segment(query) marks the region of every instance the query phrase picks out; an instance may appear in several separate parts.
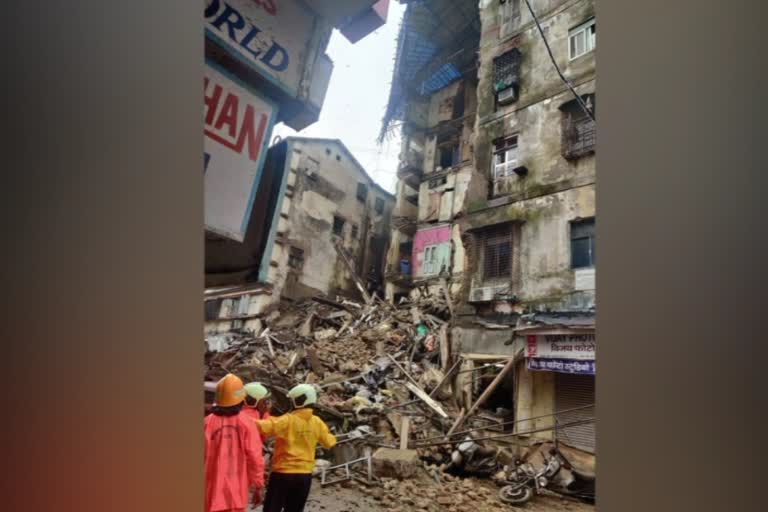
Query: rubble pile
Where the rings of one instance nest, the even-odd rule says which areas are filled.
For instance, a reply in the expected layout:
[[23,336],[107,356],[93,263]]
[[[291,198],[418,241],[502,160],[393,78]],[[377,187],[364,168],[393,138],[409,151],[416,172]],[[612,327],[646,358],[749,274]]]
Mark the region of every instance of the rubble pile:
[[[322,297],[282,304],[263,316],[260,332],[217,333],[206,337],[206,381],[215,381],[231,371],[246,381],[261,381],[273,391],[273,412],[280,414],[289,410],[286,391],[298,383],[310,383],[320,388],[315,412],[327,422],[337,437],[338,443],[315,468],[322,485],[361,485],[361,490],[392,510],[466,510],[470,507],[493,511],[498,506],[497,489],[490,481],[498,476],[502,465],[511,463],[516,455],[501,447],[491,448],[472,441],[463,431],[473,428],[483,415],[459,409],[453,398],[452,381],[461,359],[451,357],[447,334],[452,310],[448,293],[432,296],[423,292],[417,299],[392,305],[370,296],[365,303]],[[484,476],[484,487],[463,476]],[[462,462],[456,463],[457,451]]]
[[[286,407],[288,403],[280,403],[279,395],[297,383],[304,382],[320,386],[318,414],[331,422],[343,421],[345,429],[377,422],[370,415],[388,415],[397,422],[384,435],[392,442],[399,436],[401,417],[392,415],[388,408],[399,403],[412,402],[406,382],[430,390],[442,381],[440,343],[449,321],[449,308],[444,298],[425,295],[418,301],[393,305],[374,298],[368,305],[345,300],[339,302],[322,297],[295,303],[285,303],[264,316],[261,332],[232,332],[208,335],[205,361],[207,381],[216,381],[228,372],[234,372],[246,381],[257,380],[277,391],[277,408]],[[436,398],[443,399],[450,397],[447,384]]]

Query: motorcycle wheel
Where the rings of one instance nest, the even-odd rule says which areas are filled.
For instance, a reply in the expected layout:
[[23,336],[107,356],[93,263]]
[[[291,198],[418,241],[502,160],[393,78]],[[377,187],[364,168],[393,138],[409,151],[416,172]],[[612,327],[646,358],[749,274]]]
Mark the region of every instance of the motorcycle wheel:
[[499,498],[502,502],[516,506],[525,504],[533,498],[533,489],[526,485],[512,486],[508,485],[499,490]]

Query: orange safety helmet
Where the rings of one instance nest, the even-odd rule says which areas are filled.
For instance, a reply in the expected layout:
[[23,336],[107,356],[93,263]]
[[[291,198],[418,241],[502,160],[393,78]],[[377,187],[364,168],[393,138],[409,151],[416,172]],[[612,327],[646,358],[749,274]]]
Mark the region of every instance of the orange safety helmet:
[[216,386],[215,405],[223,407],[228,407],[237,405],[244,401],[246,394],[242,380],[235,375],[230,373],[221,379]]

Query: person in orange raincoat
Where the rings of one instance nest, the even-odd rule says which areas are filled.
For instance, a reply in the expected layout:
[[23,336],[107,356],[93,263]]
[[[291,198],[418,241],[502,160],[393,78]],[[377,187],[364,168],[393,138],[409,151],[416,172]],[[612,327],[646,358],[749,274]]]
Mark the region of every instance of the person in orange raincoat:
[[255,507],[262,502],[264,483],[264,464],[261,438],[251,419],[241,412],[246,394],[241,379],[229,373],[217,383],[215,402],[211,414],[207,415],[204,421],[205,443],[205,512],[245,512],[248,508],[249,487],[254,489],[252,502]]
[[270,418],[270,409],[269,398],[271,394],[269,390],[259,382],[252,382],[245,385],[244,388],[246,393],[245,402],[243,409],[243,413],[255,420]]

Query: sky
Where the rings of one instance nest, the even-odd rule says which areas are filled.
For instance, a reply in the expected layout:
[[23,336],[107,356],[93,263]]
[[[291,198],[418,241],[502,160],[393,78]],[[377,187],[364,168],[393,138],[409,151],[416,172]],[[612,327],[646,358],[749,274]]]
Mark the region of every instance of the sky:
[[399,26],[405,7],[398,2],[390,2],[387,23],[353,45],[338,31],[334,30],[326,52],[333,62],[334,67],[323,107],[318,121],[298,133],[282,124],[275,126],[273,138],[277,135],[284,137],[292,135],[340,139],[376,182],[394,194],[400,144],[399,133],[387,139],[379,146],[376,141],[389,96]]

